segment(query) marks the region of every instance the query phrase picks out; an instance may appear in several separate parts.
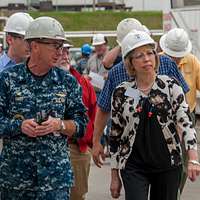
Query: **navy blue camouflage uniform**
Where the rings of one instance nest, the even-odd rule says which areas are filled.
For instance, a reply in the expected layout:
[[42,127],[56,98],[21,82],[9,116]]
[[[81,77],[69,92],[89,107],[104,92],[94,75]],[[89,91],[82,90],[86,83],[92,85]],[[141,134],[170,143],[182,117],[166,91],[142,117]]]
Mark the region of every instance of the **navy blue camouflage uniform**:
[[[85,114],[85,108],[82,102],[82,96],[80,87],[72,76],[64,71],[56,67],[52,68],[45,77],[34,77],[25,64],[21,64],[5,70],[0,75],[0,138],[3,138],[4,145],[0,159],[0,188],[2,199],[3,200],[5,193],[10,193],[6,196],[5,200],[14,199],[42,199],[55,200],[59,199],[68,200],[69,190],[73,184],[73,173],[71,167],[66,136],[58,133],[53,133],[35,138],[29,137],[21,132],[21,124],[24,119],[36,118],[37,113],[41,111],[57,118],[74,120],[76,124],[76,137],[82,137],[87,122],[87,118]],[[16,193],[16,198],[14,197]]]

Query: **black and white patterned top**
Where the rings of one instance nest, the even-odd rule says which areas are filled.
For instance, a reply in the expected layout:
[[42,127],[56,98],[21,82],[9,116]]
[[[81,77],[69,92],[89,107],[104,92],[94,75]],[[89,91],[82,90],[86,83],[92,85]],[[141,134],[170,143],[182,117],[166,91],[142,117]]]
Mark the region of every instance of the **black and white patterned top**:
[[[148,96],[144,96],[137,88],[137,85],[135,79],[122,83],[114,90],[112,98],[112,104],[111,115],[112,123],[110,137],[111,165],[112,168],[123,169],[131,153],[140,119],[139,116],[142,108],[141,103],[143,98],[148,98],[153,107],[157,110],[157,116],[159,124],[161,127],[170,154],[171,164],[172,166],[181,164],[181,158],[182,153],[180,141],[180,137],[182,138],[185,144],[186,150],[192,149],[197,150],[197,145],[196,132],[188,115],[189,109],[182,89],[175,80],[164,75],[157,75],[156,79]],[[179,127],[179,131],[177,133],[177,127]],[[151,116],[151,111],[149,111],[149,112]]]

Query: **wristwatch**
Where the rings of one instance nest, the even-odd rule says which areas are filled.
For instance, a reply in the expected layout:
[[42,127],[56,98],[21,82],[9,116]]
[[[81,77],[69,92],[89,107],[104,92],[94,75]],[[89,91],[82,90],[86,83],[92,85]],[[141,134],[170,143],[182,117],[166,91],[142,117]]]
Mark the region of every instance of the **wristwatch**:
[[60,127],[60,131],[62,131],[66,129],[66,127],[63,121],[64,120],[61,120]]

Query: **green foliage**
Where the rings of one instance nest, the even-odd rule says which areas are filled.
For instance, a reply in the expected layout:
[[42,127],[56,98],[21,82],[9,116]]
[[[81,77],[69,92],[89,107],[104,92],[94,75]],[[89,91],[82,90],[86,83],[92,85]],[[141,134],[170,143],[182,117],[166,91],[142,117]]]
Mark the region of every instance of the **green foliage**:
[[[36,11],[38,12],[30,12],[31,16],[35,18],[41,16],[50,16],[56,18],[63,26],[65,31],[95,31],[102,30],[116,30],[117,24],[123,19],[132,17],[137,19],[140,21],[150,29],[161,29],[162,27],[162,12],[154,11],[144,11],[146,12],[140,11],[129,12],[125,11],[107,11],[85,12],[70,12],[66,11],[52,12],[40,12]],[[89,43],[91,42],[91,38],[73,38],[73,43],[76,47],[80,46],[84,43]],[[109,36],[108,41],[109,39],[109,45],[113,47],[116,43],[115,42],[115,38],[110,38]]]
[[33,12],[29,13],[35,18],[35,17],[44,16],[51,16],[57,19],[61,22],[64,27],[65,30],[73,31],[88,30],[92,31],[99,30],[115,30],[117,25],[122,19],[130,17],[133,17],[137,19],[150,28],[157,29],[161,28],[162,26],[162,12],[154,11],[149,11],[141,12],[143,11],[131,12],[122,11],[118,12],[108,11],[85,12],[62,12],[58,11],[60,12]]

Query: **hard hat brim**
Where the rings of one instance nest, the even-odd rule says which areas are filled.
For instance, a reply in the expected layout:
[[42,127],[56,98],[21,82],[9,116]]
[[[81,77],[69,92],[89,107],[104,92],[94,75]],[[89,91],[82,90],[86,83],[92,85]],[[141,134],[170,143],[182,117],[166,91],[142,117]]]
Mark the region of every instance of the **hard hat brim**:
[[36,37],[38,36],[26,36],[26,34],[24,39],[26,40],[31,39],[47,39],[60,40],[68,42],[70,41],[66,39],[66,38],[58,36],[54,37],[46,36],[39,37],[41,36]]
[[104,42],[100,42],[92,43],[93,46],[101,45],[106,43],[105,40]]
[[25,36],[25,31],[10,31],[6,29],[4,29],[4,32],[7,33],[11,33],[18,34],[24,36]]
[[161,48],[163,51],[163,52],[172,57],[176,57],[178,58],[183,57],[190,53],[192,49],[192,44],[190,40],[188,41],[188,45],[186,50],[181,51],[177,52],[179,51],[174,51],[170,49],[166,46],[166,36],[168,34],[163,35],[160,39],[159,43]]
[[74,46],[72,44],[64,43],[63,46],[63,48],[69,48]]
[[152,41],[153,42],[149,41],[142,41],[144,42],[140,42],[132,47],[126,52],[124,53],[123,58],[124,58],[132,51],[137,48],[147,45],[152,45],[155,50],[156,46],[156,43]]

